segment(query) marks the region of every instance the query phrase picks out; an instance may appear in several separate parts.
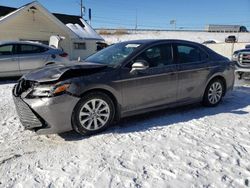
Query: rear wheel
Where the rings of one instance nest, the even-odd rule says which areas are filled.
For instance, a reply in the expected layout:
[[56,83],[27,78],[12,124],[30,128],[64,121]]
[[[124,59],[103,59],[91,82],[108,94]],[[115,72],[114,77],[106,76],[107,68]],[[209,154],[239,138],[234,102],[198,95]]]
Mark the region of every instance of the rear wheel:
[[72,116],[72,122],[74,130],[84,135],[89,135],[97,133],[102,131],[108,127],[113,121],[115,112],[114,104],[113,102],[108,95],[105,94],[100,92],[94,92],[86,95],[79,101],[74,110]]
[[206,106],[214,106],[218,105],[221,101],[224,93],[225,92],[225,88],[222,80],[220,79],[213,79],[208,85],[205,91],[203,99],[203,104]]

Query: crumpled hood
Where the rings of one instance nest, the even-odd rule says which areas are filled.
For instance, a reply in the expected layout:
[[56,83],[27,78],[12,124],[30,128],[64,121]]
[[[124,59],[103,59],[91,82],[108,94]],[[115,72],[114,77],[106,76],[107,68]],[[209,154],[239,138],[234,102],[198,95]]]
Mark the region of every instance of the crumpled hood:
[[[85,62],[81,63],[77,62],[78,63],[62,64],[50,65],[40,69],[37,69],[23,76],[24,79],[32,81],[40,82],[51,82],[59,80],[68,73],[69,75],[69,72],[72,76],[73,77],[80,74],[81,75],[88,75],[92,73],[97,72],[100,70],[101,70],[107,66],[105,65],[94,63]],[[75,76],[74,74],[75,72]]]

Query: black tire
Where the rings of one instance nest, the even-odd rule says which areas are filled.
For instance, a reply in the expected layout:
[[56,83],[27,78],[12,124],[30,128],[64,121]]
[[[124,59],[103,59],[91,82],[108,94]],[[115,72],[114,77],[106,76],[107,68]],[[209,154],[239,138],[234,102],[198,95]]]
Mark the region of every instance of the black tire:
[[[72,126],[75,131],[83,135],[91,135],[104,131],[109,125],[113,123],[115,115],[115,107],[114,103],[108,95],[104,93],[100,92],[92,92],[83,96],[79,102],[76,105],[73,111],[72,116]],[[92,127],[88,129],[83,125],[82,124],[80,118],[80,113],[86,113],[82,110],[85,109],[84,106],[84,105],[89,104],[91,100],[104,101],[105,105],[108,105],[109,109],[108,111],[110,116],[105,119],[106,122],[100,128],[92,130],[89,130],[93,127],[95,127],[95,125],[91,126],[93,125],[89,126]],[[96,120],[96,122],[98,123],[96,124],[102,124],[99,120]],[[83,120],[84,121],[90,117],[91,116],[86,116],[88,117]],[[94,117],[95,119],[97,119],[97,117]],[[93,117],[92,118],[92,123],[93,121]],[[89,122],[91,121],[90,119]]]
[[[213,107],[218,105],[221,101],[225,93],[225,86],[222,80],[218,78],[211,80],[207,86],[203,97],[203,102],[202,102],[204,106]],[[217,98],[219,94],[218,94],[216,98],[217,100],[214,100],[214,102],[211,98],[211,94],[212,96],[211,91],[212,87],[216,85],[217,84],[221,87],[221,91],[220,89],[216,90],[220,93],[220,97],[218,99]]]

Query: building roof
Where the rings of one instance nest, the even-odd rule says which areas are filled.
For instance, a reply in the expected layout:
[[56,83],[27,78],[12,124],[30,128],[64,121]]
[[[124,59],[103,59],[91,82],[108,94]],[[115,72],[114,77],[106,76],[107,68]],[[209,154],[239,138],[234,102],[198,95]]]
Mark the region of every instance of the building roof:
[[4,16],[16,10],[16,8],[8,7],[4,6],[0,6],[0,17]]
[[61,14],[57,13],[53,13],[54,16],[56,17],[62,22],[66,25],[66,24],[71,23],[78,24],[83,27],[85,27],[85,25],[80,21],[81,17],[80,16],[72,15]]
[[104,39],[84,20],[79,16],[73,15],[69,15],[56,13],[54,14],[50,12],[38,2],[37,1],[33,1],[33,2],[27,4],[19,8],[14,8],[10,7],[0,6],[0,23],[5,21],[5,22],[14,17],[19,15],[22,11],[29,9],[38,9],[42,12],[43,12],[45,16],[51,20],[61,28],[65,30],[70,36],[72,38],[79,38],[81,39],[103,41]]
[[[52,13],[53,15],[63,23],[65,24],[65,25],[69,23],[76,24],[81,25],[79,26],[85,27],[85,25],[80,21],[81,17],[76,15],[71,15],[56,13]],[[5,6],[0,6],[0,17],[6,16],[8,14],[18,9],[18,8],[9,7]]]

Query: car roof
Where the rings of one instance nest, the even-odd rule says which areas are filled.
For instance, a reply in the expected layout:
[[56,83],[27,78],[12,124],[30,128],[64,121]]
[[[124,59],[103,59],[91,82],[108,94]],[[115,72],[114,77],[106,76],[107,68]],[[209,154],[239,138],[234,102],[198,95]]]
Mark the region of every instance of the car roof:
[[127,44],[125,43],[131,44],[129,43],[142,44],[146,45],[151,44],[165,42],[183,43],[187,43],[192,44],[201,45],[201,44],[194,42],[185,40],[175,39],[145,39],[141,40],[133,40],[121,42],[123,43]]
[[49,48],[51,48],[47,45],[36,42],[30,41],[0,41],[0,45],[15,44],[30,44],[44,47]]

